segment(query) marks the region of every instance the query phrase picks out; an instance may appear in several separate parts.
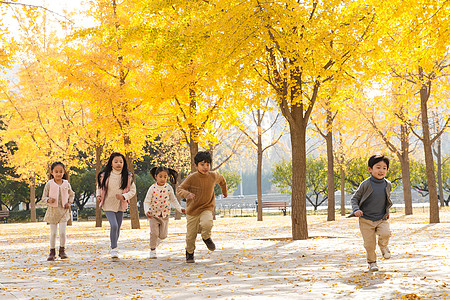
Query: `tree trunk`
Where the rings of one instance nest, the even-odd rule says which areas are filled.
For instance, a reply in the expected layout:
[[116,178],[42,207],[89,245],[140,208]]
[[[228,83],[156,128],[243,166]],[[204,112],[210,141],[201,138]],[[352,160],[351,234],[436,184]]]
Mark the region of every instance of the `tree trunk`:
[[442,163],[441,138],[438,138],[436,142],[437,142],[437,149],[436,153],[437,161],[437,174],[438,186],[440,205],[442,207],[446,206],[445,205],[444,197],[443,192],[442,171]]
[[32,222],[36,222],[36,214],[35,195],[36,190],[35,181],[36,181],[35,177],[35,173],[34,172],[31,178],[30,189],[30,221]]
[[[137,195],[135,195],[130,199],[129,208],[131,223],[131,229],[140,229],[139,212],[138,213],[137,200]],[[128,166],[128,170],[134,175],[135,174],[133,161],[131,153],[127,152],[125,156],[127,161]]]
[[257,204],[258,202],[257,209],[257,221],[263,221],[262,208],[262,189],[261,185],[262,175],[262,160],[263,156],[262,143],[261,117],[261,112],[259,108],[257,111],[257,123],[258,121],[257,128]]
[[[181,179],[181,175],[182,174],[178,173],[177,178],[177,183],[175,185],[175,191],[177,190],[179,185],[180,185]],[[175,217],[174,215],[175,220],[181,220],[181,213],[176,210],[175,211]],[[181,198],[175,193],[177,200],[181,205]]]
[[[430,216],[430,223],[439,223],[439,206],[437,194],[437,190],[434,166],[433,156],[431,144],[429,123],[428,121],[427,102],[429,98],[431,90],[431,82],[429,81],[425,84],[423,84],[420,90],[421,110],[421,115],[422,129],[423,135],[422,140],[424,148],[425,161],[428,186],[429,194]],[[421,74],[421,78],[423,81],[423,69],[419,66],[419,74]]]
[[[96,180],[97,182],[98,174],[100,173],[101,169],[101,156],[103,151],[103,147],[101,146],[96,146],[95,149],[95,162]],[[102,212],[98,202],[96,198],[95,203],[96,201],[96,227],[102,227]]]
[[405,209],[405,215],[412,215],[413,213],[412,204],[411,183],[410,178],[409,163],[409,159],[408,154],[406,154],[407,158],[401,157],[399,157],[400,163],[401,163],[402,181],[404,199]]
[[191,173],[193,173],[196,171],[195,162],[194,160],[195,156],[198,152],[198,142],[194,141],[193,137],[192,139],[192,135],[191,133],[191,138],[189,142],[189,146],[191,159]]
[[346,215],[345,206],[345,172],[342,165],[340,167],[340,189],[341,193],[340,200],[340,208],[341,212],[340,214],[341,216],[345,216]]
[[411,186],[410,173],[409,150],[409,138],[408,129],[406,125],[401,125],[401,153],[399,153],[398,158],[401,164],[402,180],[403,191],[405,207],[405,215],[413,215],[412,201]]
[[292,229],[293,239],[296,240],[302,239],[303,240],[308,238],[307,218],[306,209],[306,126],[295,124],[290,124],[291,141],[292,151],[292,187],[291,206],[292,212],[291,216],[292,222]]
[[327,180],[328,200],[327,221],[335,221],[335,200],[334,167],[333,142],[332,125],[333,120],[331,111],[327,109],[327,133],[325,137],[326,142],[327,154]]

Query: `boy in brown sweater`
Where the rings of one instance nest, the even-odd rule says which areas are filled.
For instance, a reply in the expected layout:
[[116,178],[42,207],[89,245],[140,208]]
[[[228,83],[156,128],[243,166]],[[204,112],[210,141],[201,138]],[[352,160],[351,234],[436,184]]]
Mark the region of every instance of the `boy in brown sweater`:
[[214,187],[217,182],[220,186],[224,197],[227,197],[227,189],[226,182],[223,176],[216,172],[210,171],[212,160],[210,153],[205,151],[201,151],[196,154],[194,160],[197,171],[188,176],[177,189],[177,195],[186,199],[186,216],[187,222],[186,245],[186,263],[194,263],[194,254],[196,237],[200,226],[201,230],[201,236],[207,247],[210,251],[214,251],[216,247],[211,238],[211,230],[213,226],[213,215],[215,207],[215,202]]

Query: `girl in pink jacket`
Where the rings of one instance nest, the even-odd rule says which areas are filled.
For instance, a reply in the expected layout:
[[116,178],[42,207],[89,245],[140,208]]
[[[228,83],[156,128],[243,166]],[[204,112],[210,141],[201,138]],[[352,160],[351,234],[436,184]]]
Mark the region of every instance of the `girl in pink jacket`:
[[124,212],[128,207],[129,201],[136,193],[136,187],[131,174],[127,168],[127,163],[123,154],[115,152],[111,154],[107,164],[103,170],[99,174],[97,180],[97,193],[96,191],[97,200],[102,208],[110,224],[110,242],[111,240],[110,253],[112,258],[118,258],[118,240]]
[[74,193],[69,183],[66,179],[65,165],[61,162],[57,161],[52,164],[50,170],[50,180],[45,185],[42,198],[42,201],[47,203],[48,207],[45,214],[44,219],[50,226],[51,231],[50,236],[50,253],[47,259],[49,261],[54,261],[56,255],[55,251],[56,238],[58,226],[59,224],[59,234],[60,240],[59,257],[62,259],[68,258],[65,252],[66,232],[67,223],[71,216],[70,207],[74,199]]

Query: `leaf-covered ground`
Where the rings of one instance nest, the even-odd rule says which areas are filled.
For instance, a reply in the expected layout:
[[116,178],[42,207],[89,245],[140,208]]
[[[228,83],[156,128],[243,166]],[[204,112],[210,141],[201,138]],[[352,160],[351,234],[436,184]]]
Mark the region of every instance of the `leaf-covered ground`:
[[396,213],[391,215],[391,228],[393,232],[390,247],[393,257],[388,260],[382,259],[378,250],[380,271],[375,273],[367,272],[364,249],[356,218],[349,219],[338,216],[336,221],[327,222],[324,215],[308,216],[310,238],[306,240],[291,241],[290,216],[265,216],[263,222],[257,222],[254,217],[238,218],[218,218],[213,229],[213,237],[218,249],[210,253],[198,236],[195,264],[186,264],[184,255],[185,220],[170,220],[169,235],[157,249],[158,259],[149,260],[149,227],[147,221],[141,220],[141,230],[130,230],[130,220],[124,221],[119,242],[120,258],[114,262],[108,254],[109,240],[109,226],[107,221],[103,221],[103,228],[94,228],[94,222],[76,222],[68,227],[67,246],[68,260],[51,262],[46,261],[49,245],[49,227],[44,222],[20,224],[0,224],[0,299],[195,299],[267,299],[450,299],[450,210],[446,208],[441,211],[440,224],[428,224],[428,214],[418,210],[411,217]]

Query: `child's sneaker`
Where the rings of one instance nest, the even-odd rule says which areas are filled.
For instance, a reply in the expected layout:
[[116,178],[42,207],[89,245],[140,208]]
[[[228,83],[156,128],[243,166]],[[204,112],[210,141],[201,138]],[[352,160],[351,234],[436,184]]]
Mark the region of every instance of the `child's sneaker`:
[[211,238],[205,239],[207,240],[203,239],[203,240],[207,247],[210,251],[214,251],[216,248],[215,244],[214,243]]
[[378,271],[379,269],[376,263],[369,263],[369,271],[374,272]]
[[380,248],[381,251],[384,258],[387,259],[391,258],[391,254],[390,251],[388,247],[383,247],[385,248]]
[[156,259],[157,258],[156,251],[157,250],[150,250],[150,254],[149,258],[152,259]]
[[195,262],[194,257],[194,253],[188,253],[186,250],[186,262],[189,263],[193,263]]
[[118,249],[116,248],[114,248],[110,250],[111,258],[118,258]]

